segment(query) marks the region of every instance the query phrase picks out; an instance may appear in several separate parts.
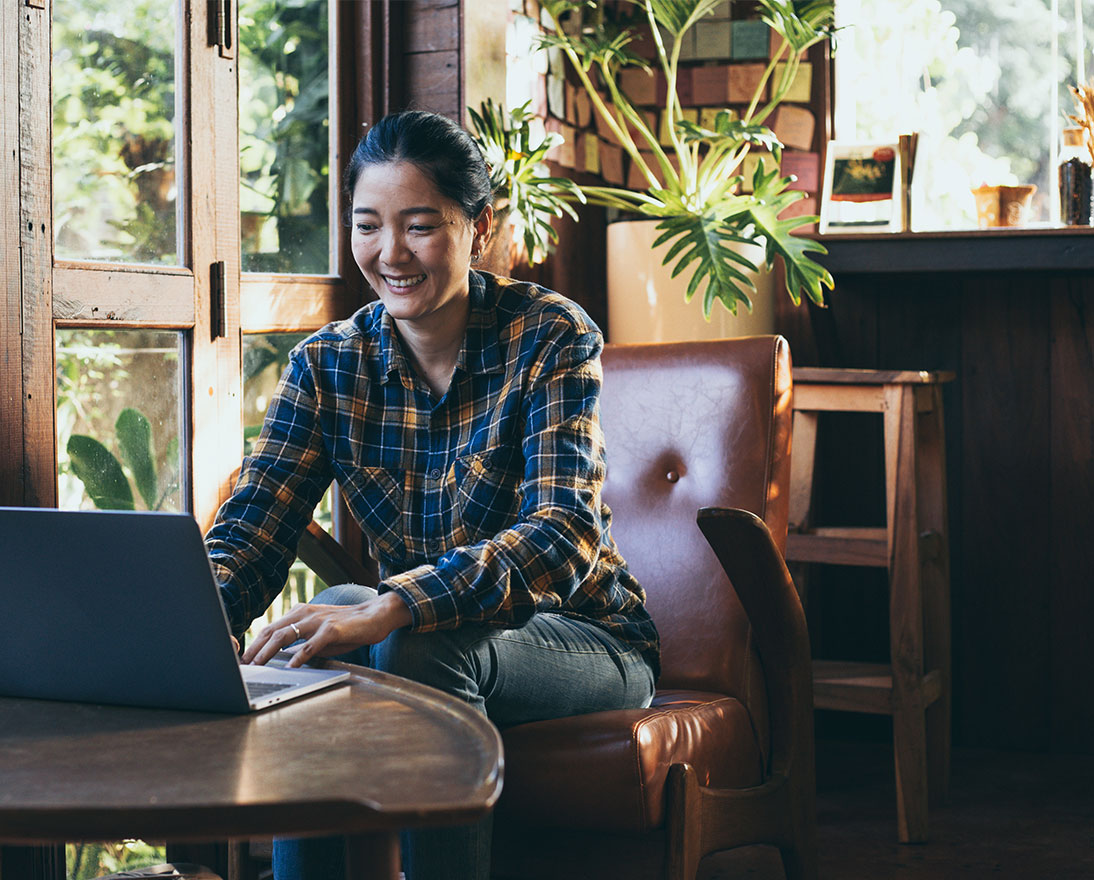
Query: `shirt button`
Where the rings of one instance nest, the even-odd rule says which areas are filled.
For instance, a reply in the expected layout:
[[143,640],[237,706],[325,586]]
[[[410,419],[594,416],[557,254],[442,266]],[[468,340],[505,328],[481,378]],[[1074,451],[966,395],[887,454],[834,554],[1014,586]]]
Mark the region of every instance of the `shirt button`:
[[442,475],[442,470],[438,468],[434,468],[429,471],[428,475],[429,479],[436,481],[440,479]]
[[427,548],[430,553],[437,553],[441,550],[442,544],[439,539],[429,539],[427,542]]

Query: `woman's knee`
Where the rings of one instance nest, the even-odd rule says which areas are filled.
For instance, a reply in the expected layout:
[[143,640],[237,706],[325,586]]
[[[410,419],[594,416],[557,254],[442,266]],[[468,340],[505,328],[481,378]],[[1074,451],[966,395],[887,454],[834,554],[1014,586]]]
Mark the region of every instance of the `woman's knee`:
[[374,588],[360,585],[348,583],[329,587],[316,595],[308,604],[347,605],[358,604],[376,598],[377,592]]
[[470,702],[478,695],[481,675],[479,653],[474,644],[468,645],[468,633],[460,631],[446,631],[418,633],[400,629],[390,634],[384,641],[371,648],[371,667],[437,688]]

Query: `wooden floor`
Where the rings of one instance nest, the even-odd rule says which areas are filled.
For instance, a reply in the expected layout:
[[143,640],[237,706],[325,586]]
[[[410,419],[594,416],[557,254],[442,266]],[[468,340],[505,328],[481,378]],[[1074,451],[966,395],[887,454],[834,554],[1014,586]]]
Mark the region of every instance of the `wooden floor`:
[[[875,743],[821,742],[817,752],[819,880],[1080,880],[1094,880],[1094,756],[1054,756],[955,749],[950,802],[931,811],[929,843],[903,846],[896,842],[891,748]],[[782,877],[775,851],[705,863],[702,880]]]

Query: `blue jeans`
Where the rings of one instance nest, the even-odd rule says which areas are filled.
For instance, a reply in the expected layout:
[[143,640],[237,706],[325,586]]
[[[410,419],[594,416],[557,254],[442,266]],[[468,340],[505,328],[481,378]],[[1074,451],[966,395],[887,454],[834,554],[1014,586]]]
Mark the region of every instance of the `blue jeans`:
[[[363,647],[340,658],[427,684],[465,701],[501,727],[527,722],[613,709],[649,706],[654,690],[653,672],[637,650],[628,648],[600,628],[556,614],[536,614],[524,627],[512,630],[473,624],[454,630],[420,633],[399,629],[378,645]],[[406,832],[403,836],[403,868],[408,880],[488,880],[492,820],[489,816],[475,825]],[[274,880],[328,880],[345,876],[342,838],[276,839],[274,845]],[[316,604],[355,605],[377,594],[372,588],[346,584],[330,588],[314,598]]]

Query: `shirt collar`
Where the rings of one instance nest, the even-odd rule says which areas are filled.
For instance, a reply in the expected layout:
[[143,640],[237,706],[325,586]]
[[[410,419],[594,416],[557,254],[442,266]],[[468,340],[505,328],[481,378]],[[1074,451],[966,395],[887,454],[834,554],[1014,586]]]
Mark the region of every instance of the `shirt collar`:
[[469,273],[470,311],[463,345],[457,359],[456,367],[469,374],[503,372],[503,367],[499,349],[497,318],[498,284],[495,276],[473,270]]
[[[456,368],[470,374],[503,372],[503,366],[499,348],[497,318],[498,283],[494,276],[472,270],[469,275],[470,310],[463,344],[457,358]],[[383,378],[385,384],[393,371],[397,371],[406,386],[410,381],[410,369],[392,318],[381,303],[379,307],[379,339]]]

